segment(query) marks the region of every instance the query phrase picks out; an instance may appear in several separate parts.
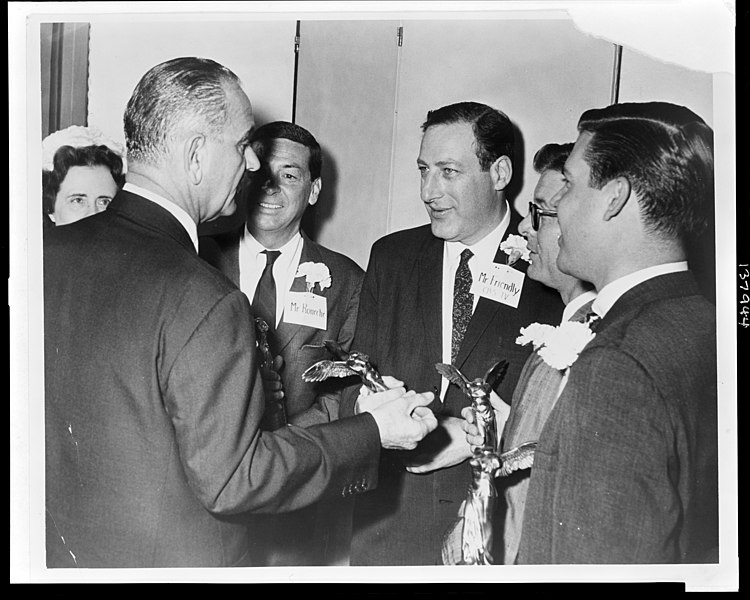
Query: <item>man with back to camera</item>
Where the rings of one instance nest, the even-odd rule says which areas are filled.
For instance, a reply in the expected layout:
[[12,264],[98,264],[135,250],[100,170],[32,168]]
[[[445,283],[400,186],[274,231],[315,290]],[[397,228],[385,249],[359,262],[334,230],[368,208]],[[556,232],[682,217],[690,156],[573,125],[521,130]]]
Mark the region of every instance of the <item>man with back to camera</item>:
[[111,567],[248,566],[248,541],[242,513],[287,511],[303,507],[322,497],[360,492],[375,486],[380,447],[411,447],[437,424],[425,405],[432,401],[432,394],[403,394],[403,387],[382,393],[384,404],[365,415],[305,429],[293,425],[274,433],[260,432],[264,401],[256,354],[253,318],[246,295],[197,256],[197,224],[233,213],[236,188],[245,170],[256,171],[260,165],[248,142],[254,126],[252,107],[235,73],[209,59],[177,58],[149,69],[136,87],[124,113],[129,167],[126,184],[105,212],[53,231],[45,241],[45,403],[47,562],[48,567]]
[[[300,227],[306,207],[316,205],[322,186],[322,150],[315,137],[301,126],[285,121],[276,121],[262,126],[253,132],[249,143],[260,161],[260,169],[252,174],[242,192],[246,206],[247,223],[230,232],[200,239],[200,255],[223,272],[252,300],[252,310],[269,324],[268,340],[279,385],[267,391],[269,404],[281,401],[288,422],[303,427],[335,420],[338,416],[340,390],[347,380],[333,378],[319,383],[303,382],[302,373],[315,362],[331,357],[322,342],[332,339],[348,352],[353,338],[363,271],[354,261],[311,240]],[[251,536],[257,565],[318,565],[337,561],[338,548],[334,546],[340,524],[335,516],[347,514],[350,502],[341,498],[286,514],[252,517]],[[325,318],[311,317],[294,309],[310,301],[315,302],[325,310]],[[262,299],[264,271],[272,278],[270,302]],[[275,374],[266,372],[267,380]]]
[[[435,389],[437,397],[431,405],[441,425],[411,452],[388,452],[382,457],[378,490],[363,502],[355,498],[351,565],[415,565],[440,563],[441,538],[454,520],[472,477],[467,460],[472,453],[462,429],[461,409],[470,403],[456,386],[449,386],[434,369],[437,362],[453,363],[469,379],[481,376],[500,358],[510,362],[507,376],[496,392],[509,399],[530,349],[514,344],[519,328],[531,321],[558,322],[563,306],[554,291],[524,277],[525,264],[507,244],[520,219],[507,202],[504,194],[513,174],[513,126],[506,115],[484,104],[464,102],[430,111],[422,127],[423,136],[417,164],[421,177],[421,195],[431,224],[391,234],[374,243],[363,284],[353,349],[367,353],[382,372],[392,373],[415,389]],[[472,287],[485,274],[502,271],[504,283],[517,294],[492,294]],[[371,398],[358,398],[354,387],[343,394],[341,415],[353,414],[370,404]]]
[[599,294],[591,307],[599,318],[594,339],[587,344],[570,369],[569,378],[541,434],[529,485],[519,553],[519,564],[587,563],[701,563],[718,561],[718,454],[715,308],[702,295],[686,261],[686,244],[707,225],[713,204],[713,132],[698,115],[684,107],[662,102],[620,104],[584,112],[578,123],[579,136],[562,172],[566,182],[556,201],[561,233],[557,263],[561,271],[593,283]]

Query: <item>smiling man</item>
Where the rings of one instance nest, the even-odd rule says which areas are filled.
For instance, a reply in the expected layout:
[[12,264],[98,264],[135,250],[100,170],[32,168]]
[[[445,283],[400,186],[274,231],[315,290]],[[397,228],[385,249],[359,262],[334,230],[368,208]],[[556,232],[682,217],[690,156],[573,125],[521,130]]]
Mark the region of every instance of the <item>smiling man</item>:
[[[510,269],[509,282],[523,283],[517,307],[500,296],[488,297],[471,291],[483,272],[506,269],[509,256],[500,246],[518,227],[520,216],[512,211],[505,194],[513,175],[514,132],[512,123],[504,113],[478,102],[461,102],[429,112],[422,128],[423,136],[417,163],[422,198],[430,224],[394,233],[375,242],[363,284],[354,347],[369,354],[382,373],[393,374],[413,389],[434,389],[438,396],[431,407],[439,415],[440,427],[412,452],[393,452],[381,462],[379,492],[363,502],[355,501],[351,565],[421,565],[441,562],[441,538],[454,520],[472,477],[466,460],[472,454],[462,429],[461,411],[470,401],[459,389],[439,376],[435,363],[453,363],[468,378],[480,377],[500,358],[511,363],[506,377],[497,393],[509,399],[530,350],[514,344],[520,328],[532,321],[558,323],[563,306],[556,292],[524,277],[526,263],[519,260]],[[360,407],[356,388],[343,394],[342,414],[356,414]]]
[[[289,422],[302,427],[337,419],[342,379],[334,379],[318,383],[302,381],[301,373],[318,360],[329,357],[323,345],[324,340],[334,340],[348,351],[353,338],[363,271],[355,262],[312,241],[301,229],[301,221],[307,208],[316,204],[322,187],[322,153],[319,143],[309,131],[291,122],[277,121],[262,126],[253,133],[250,143],[260,161],[260,170],[251,176],[243,190],[247,214],[246,224],[237,230],[212,237],[201,237],[200,255],[228,275],[252,300],[253,312],[264,319],[270,327],[268,339],[280,385],[267,391],[269,409],[263,426],[272,428],[273,409],[281,399]],[[316,518],[315,507],[288,515],[254,518],[252,538],[256,541],[256,564],[283,565],[317,565],[336,560],[330,546],[320,536],[334,535],[333,528],[324,525],[323,511],[330,515],[344,510],[342,506],[321,505]],[[307,302],[307,276],[298,273],[301,265],[316,265],[315,270],[327,270],[329,277],[313,285],[310,310],[293,314],[295,297]],[[263,297],[264,270],[268,281],[272,281],[275,298],[269,301]],[[268,271],[269,253],[273,259]],[[330,558],[324,556],[328,545]],[[317,522],[319,534],[313,533]],[[264,371],[267,378],[275,374]]]

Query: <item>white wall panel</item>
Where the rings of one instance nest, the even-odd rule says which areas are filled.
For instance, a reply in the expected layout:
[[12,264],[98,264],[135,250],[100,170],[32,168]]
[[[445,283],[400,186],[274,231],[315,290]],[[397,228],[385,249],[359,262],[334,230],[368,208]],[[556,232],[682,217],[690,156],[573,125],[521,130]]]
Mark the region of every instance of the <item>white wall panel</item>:
[[567,20],[558,18],[539,20],[505,18],[468,21],[405,21],[401,66],[398,114],[389,232],[429,222],[419,196],[419,178],[416,164],[421,138],[420,126],[429,110],[460,101],[476,101],[488,104],[506,113],[520,131],[514,189],[516,205],[524,215],[537,178],[530,163],[536,150],[545,143],[574,141],[577,118],[584,109],[609,103],[613,50],[613,45],[582,34]]
[[197,15],[192,17],[148,18],[126,17],[92,18],[91,25],[89,89],[89,124],[97,126],[116,140],[124,141],[122,122],[125,106],[136,84],[146,71],[162,61],[182,56],[196,56],[210,58],[228,67],[240,77],[253,104],[256,120],[260,124],[270,120],[291,119],[294,70],[294,41],[296,22],[292,19],[269,21],[252,20],[240,15],[227,16]]
[[671,63],[661,62],[642,53],[624,48],[622,54],[619,102],[665,101],[684,105],[700,115],[709,125],[713,125],[713,74],[694,70]]
[[372,242],[387,232],[387,215],[391,168],[398,51],[396,34],[398,21],[306,21],[301,24],[301,33],[296,123],[312,131],[324,151],[323,186],[318,203],[303,224],[307,232],[325,246],[345,253],[365,268]]

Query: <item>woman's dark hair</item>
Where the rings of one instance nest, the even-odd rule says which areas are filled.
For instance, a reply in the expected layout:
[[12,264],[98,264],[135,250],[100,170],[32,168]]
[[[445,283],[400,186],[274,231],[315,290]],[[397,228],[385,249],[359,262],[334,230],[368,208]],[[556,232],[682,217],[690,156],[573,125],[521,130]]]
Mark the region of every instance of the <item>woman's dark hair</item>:
[[59,148],[54,155],[53,171],[42,170],[43,196],[43,217],[46,223],[50,221],[47,215],[54,213],[55,200],[61,185],[72,167],[81,166],[90,167],[103,166],[108,168],[115,182],[120,189],[124,183],[123,164],[121,156],[103,144],[81,147],[75,147],[66,145]]

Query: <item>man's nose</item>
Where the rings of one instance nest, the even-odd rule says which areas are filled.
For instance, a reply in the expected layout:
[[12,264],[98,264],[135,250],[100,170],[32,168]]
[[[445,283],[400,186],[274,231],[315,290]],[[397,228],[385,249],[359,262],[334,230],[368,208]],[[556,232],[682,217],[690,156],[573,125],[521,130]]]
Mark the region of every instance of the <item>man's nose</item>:
[[279,191],[279,186],[276,177],[271,173],[264,173],[261,177],[262,182],[261,187],[262,190],[269,194],[273,194]]
[[429,204],[441,196],[442,194],[439,183],[436,179],[436,176],[428,172],[423,177],[421,183],[420,193],[422,201]]
[[260,161],[255,153],[252,148],[249,146],[245,149],[244,156],[247,171],[254,172],[260,170]]
[[531,225],[531,212],[529,212],[523,219],[520,223],[518,229],[519,233],[528,240],[529,236],[533,234],[533,229]]

